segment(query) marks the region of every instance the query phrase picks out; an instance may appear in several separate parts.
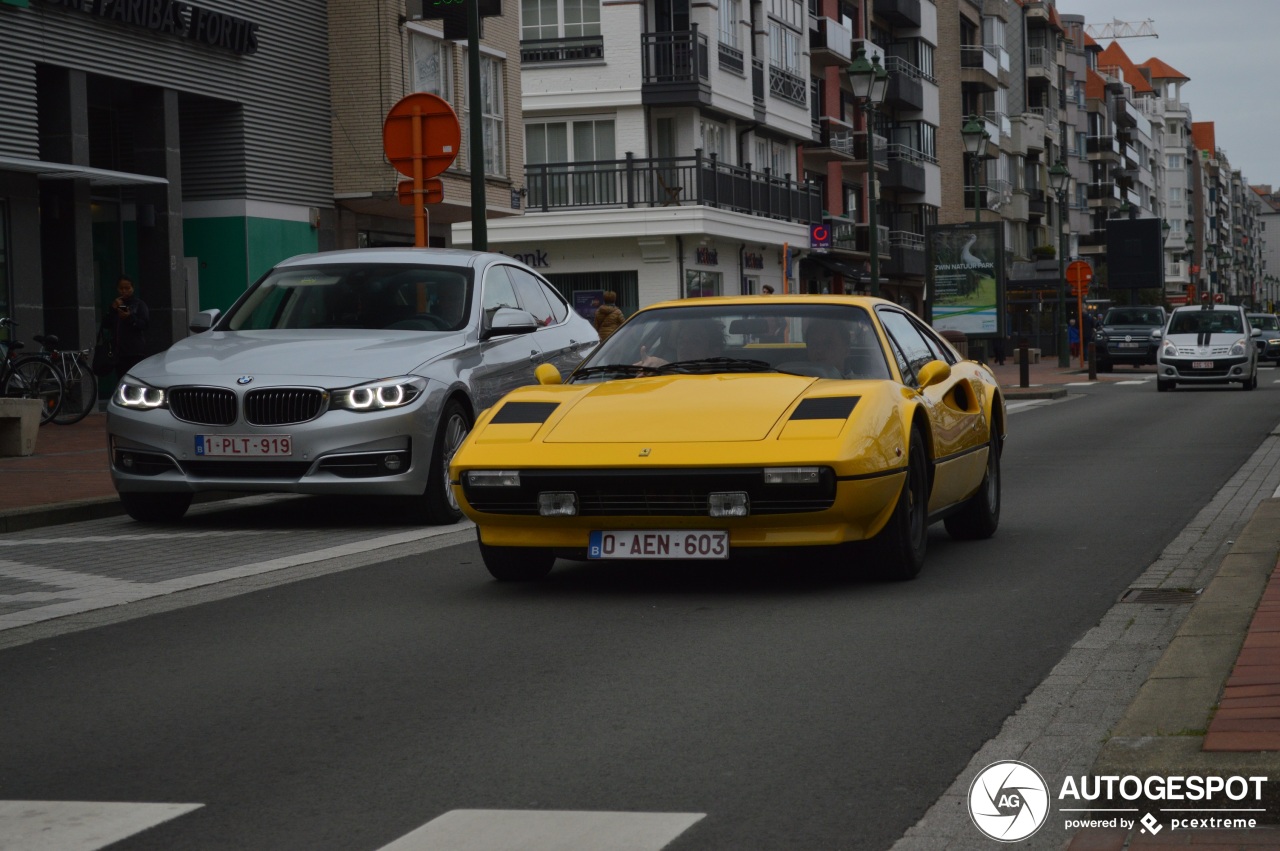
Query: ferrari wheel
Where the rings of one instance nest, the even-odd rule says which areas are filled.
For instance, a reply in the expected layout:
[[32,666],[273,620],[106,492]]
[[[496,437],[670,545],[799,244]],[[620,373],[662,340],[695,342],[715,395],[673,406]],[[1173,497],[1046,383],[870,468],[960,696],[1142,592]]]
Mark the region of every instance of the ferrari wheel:
[[133,520],[141,522],[175,522],[184,516],[192,501],[192,493],[141,493],[121,492],[119,497],[126,512]]
[[1001,503],[1000,457],[1002,448],[996,426],[993,422],[992,432],[988,446],[988,458],[984,478],[977,492],[955,513],[945,518],[944,525],[951,537],[960,540],[974,540],[990,538],[995,532],[999,523]]
[[454,400],[447,403],[442,412],[431,455],[431,466],[424,494],[415,500],[422,502],[421,508],[426,524],[445,525],[455,523],[461,518],[462,513],[449,481],[448,471],[450,462],[470,430],[471,422],[466,410],[460,402]]
[[537,548],[493,547],[479,541],[479,548],[486,568],[494,578],[500,581],[514,582],[537,581],[548,575],[554,564],[555,556],[553,551]]
[[917,428],[911,428],[906,477],[893,513],[886,525],[872,541],[872,553],[876,574],[886,579],[903,581],[915,578],[922,568],[927,545],[928,509],[927,472],[923,437]]

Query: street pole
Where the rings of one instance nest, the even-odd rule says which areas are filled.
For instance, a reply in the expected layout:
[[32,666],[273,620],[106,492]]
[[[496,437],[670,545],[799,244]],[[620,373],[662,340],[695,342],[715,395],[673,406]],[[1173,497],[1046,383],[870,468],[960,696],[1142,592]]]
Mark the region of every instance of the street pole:
[[483,104],[481,94],[480,35],[481,22],[478,0],[469,4],[467,15],[468,83],[470,96],[469,131],[469,158],[472,217],[472,251],[488,251],[487,228],[487,209],[485,175],[485,152],[483,138]]
[[1058,364],[1060,368],[1070,367],[1070,353],[1067,339],[1068,335],[1067,325],[1065,291],[1066,285],[1065,275],[1066,231],[1063,227],[1066,211],[1066,191],[1061,189],[1058,193],[1059,211],[1059,269],[1058,292],[1059,329],[1059,347]]
[[868,149],[867,186],[870,259],[870,273],[871,279],[869,292],[872,297],[879,297],[878,213],[877,208],[877,183],[875,171],[875,143],[872,117],[875,106],[869,97],[863,104],[866,119],[865,124],[867,132]]

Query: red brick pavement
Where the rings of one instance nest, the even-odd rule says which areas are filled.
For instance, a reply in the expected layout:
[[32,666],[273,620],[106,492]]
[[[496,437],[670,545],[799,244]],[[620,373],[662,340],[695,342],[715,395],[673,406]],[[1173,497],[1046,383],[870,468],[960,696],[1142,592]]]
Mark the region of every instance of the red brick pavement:
[[5,484],[0,490],[0,512],[30,507],[115,497],[108,470],[107,442],[105,428],[106,414],[91,414],[79,423],[72,425],[45,424],[39,428],[34,455],[0,458],[0,478]]

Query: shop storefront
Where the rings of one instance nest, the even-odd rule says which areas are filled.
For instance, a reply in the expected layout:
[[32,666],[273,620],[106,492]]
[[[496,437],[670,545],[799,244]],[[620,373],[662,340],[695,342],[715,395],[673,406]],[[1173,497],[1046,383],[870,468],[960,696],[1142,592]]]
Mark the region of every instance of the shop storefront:
[[73,346],[89,346],[120,274],[130,276],[152,312],[151,345],[157,350],[186,335],[189,316],[204,308],[224,308],[260,274],[282,257],[326,247],[322,225],[332,208],[326,3],[321,0],[199,0],[196,4],[171,0],[32,0],[0,4],[0,225],[0,312],[19,320],[23,339],[46,329]]

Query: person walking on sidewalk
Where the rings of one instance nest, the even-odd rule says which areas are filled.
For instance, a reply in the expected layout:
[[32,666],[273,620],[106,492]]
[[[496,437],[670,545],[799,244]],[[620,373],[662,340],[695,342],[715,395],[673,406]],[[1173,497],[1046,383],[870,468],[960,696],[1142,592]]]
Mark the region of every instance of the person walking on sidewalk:
[[1071,358],[1078,357],[1080,352],[1080,330],[1075,319],[1070,319],[1068,327],[1068,339]]
[[612,335],[623,322],[625,318],[623,312],[616,305],[616,291],[605,291],[603,295],[604,303],[596,311],[593,323],[598,333],[602,343]]
[[136,293],[132,280],[122,274],[117,281],[117,296],[103,320],[103,328],[110,333],[113,347],[114,369],[118,381],[137,363],[148,356],[147,330],[149,325],[149,308]]

